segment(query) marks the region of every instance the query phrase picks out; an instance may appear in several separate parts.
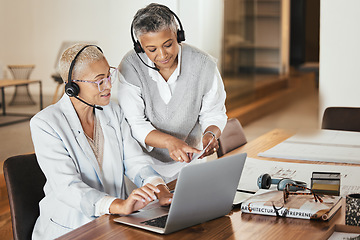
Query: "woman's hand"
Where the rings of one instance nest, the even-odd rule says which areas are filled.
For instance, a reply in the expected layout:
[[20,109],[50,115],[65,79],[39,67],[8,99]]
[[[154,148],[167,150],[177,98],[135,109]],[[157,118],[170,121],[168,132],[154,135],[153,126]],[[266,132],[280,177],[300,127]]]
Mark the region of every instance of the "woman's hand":
[[160,191],[159,193],[156,193],[157,197],[159,200],[160,205],[165,206],[166,206],[170,205],[172,201],[173,195],[166,186],[162,185],[157,185],[157,186]]
[[207,147],[203,155],[199,157],[200,159],[213,154],[214,153],[219,149],[219,146],[217,138],[213,131],[207,130],[209,131],[205,131],[205,132],[202,139],[203,148]]
[[170,137],[166,143],[166,148],[168,149],[170,157],[174,160],[176,161],[189,163],[191,160],[193,154],[196,153],[200,153],[201,151],[188,145],[183,141],[177,138],[173,137]]
[[133,190],[129,197],[125,200],[119,199],[114,200],[112,204],[111,203],[110,208],[109,210],[111,214],[123,214],[127,215],[144,207],[151,202],[157,199],[155,193],[159,193],[160,191],[158,188],[151,184],[147,184],[142,187],[134,190]]

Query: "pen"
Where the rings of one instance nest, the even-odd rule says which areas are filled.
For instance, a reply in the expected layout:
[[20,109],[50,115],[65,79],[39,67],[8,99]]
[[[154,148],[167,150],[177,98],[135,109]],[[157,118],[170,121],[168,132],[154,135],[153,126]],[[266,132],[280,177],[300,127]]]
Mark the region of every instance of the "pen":
[[257,192],[245,190],[237,189],[238,192],[248,193],[250,194],[254,194]]

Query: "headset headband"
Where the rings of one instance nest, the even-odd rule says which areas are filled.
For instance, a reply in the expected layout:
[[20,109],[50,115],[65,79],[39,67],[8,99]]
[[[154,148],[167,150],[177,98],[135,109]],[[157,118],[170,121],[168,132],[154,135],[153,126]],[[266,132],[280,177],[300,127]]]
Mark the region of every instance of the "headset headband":
[[[179,25],[180,29],[178,29],[177,34],[177,39],[178,43],[185,41],[185,32],[184,32],[182,24],[179,18],[173,11],[168,8],[167,9],[176,19]],[[130,28],[131,34],[131,38],[134,44],[134,48],[137,53],[144,52],[139,41],[135,39],[133,27],[134,23],[134,19],[131,24],[131,30]]]
[[95,104],[91,104],[82,99],[78,97],[80,90],[79,85],[74,82],[72,82],[72,72],[77,58],[84,49],[91,46],[97,47],[100,52],[103,53],[99,46],[93,45],[86,45],[82,48],[81,48],[75,56],[71,63],[69,70],[68,77],[68,81],[65,86],[65,92],[69,97],[73,97],[77,99],[87,105],[100,110],[104,110],[103,109],[101,106],[96,106]]
[[72,79],[72,72],[77,58],[84,49],[91,46],[97,47],[102,54],[104,52],[100,49],[101,48],[95,45],[85,45],[84,47],[79,50],[79,51],[75,56],[71,63],[69,70],[68,77],[68,82],[66,83],[70,83],[72,81],[71,77]]

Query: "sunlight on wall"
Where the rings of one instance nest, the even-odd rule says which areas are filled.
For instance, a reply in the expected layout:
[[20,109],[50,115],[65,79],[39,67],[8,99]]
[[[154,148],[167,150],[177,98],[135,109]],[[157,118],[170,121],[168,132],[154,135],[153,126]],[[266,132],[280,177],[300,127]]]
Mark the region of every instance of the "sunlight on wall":
[[[0,0],[0,26],[2,31],[0,55],[0,68],[5,69],[7,64],[35,64],[36,67],[31,76],[32,79],[42,79],[44,94],[52,95],[56,87],[56,83],[51,77],[56,68],[58,52],[63,41],[85,41],[94,42],[100,46],[108,60],[110,65],[117,66],[123,57],[133,46],[130,36],[130,26],[133,16],[139,8],[144,7],[151,2],[156,2],[164,4],[171,8],[180,18],[186,33],[186,42],[208,52],[216,58],[221,59],[222,19],[222,0],[201,0],[197,1],[189,0],[156,1],[142,0],[133,1],[117,0],[98,1],[94,0],[67,0],[57,1],[35,0],[30,1],[22,0]],[[0,72],[0,78],[6,74]]]
[[360,44],[360,30],[358,26],[360,18],[358,11],[360,7],[360,1],[356,0],[348,0],[345,5],[342,0],[322,0],[320,8],[320,84],[319,88],[320,102],[319,116],[322,116],[326,107],[333,106],[337,106],[360,107],[360,102],[359,91],[360,87],[359,74],[359,59]]

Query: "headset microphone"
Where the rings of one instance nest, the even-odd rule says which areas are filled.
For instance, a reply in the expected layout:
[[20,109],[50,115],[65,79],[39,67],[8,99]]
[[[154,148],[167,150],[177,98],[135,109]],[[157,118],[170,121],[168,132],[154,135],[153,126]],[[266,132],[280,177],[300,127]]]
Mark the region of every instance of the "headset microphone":
[[143,64],[150,68],[159,72],[161,70],[159,68],[150,66],[151,65],[146,64],[140,56],[138,52],[136,52],[137,55]]
[[87,45],[82,48],[79,51],[75,56],[71,63],[69,70],[68,76],[68,80],[65,86],[65,92],[69,97],[73,97],[89,106],[90,106],[99,110],[103,110],[103,108],[99,106],[93,105],[90,104],[79,98],[78,95],[80,91],[80,87],[76,83],[72,81],[72,72],[77,58],[84,49],[91,46],[97,47],[102,54],[102,50],[98,46],[94,45]]
[[95,108],[99,110],[103,110],[104,109],[100,106],[92,105],[83,100],[76,96],[73,97],[75,98],[87,105],[91,107]]

